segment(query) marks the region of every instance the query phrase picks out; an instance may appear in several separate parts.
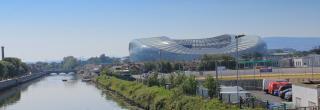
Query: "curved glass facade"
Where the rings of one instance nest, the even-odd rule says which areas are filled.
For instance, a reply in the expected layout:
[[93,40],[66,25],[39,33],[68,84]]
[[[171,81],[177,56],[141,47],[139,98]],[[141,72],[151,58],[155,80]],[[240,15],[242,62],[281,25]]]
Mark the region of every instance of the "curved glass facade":
[[[134,62],[155,61],[163,60],[174,61],[188,61],[197,59],[205,54],[228,54],[234,56],[236,52],[236,42],[235,35],[222,35],[216,37],[201,39],[171,39],[167,37],[161,37],[145,38],[132,40],[129,45],[130,60]],[[239,53],[242,54],[247,53],[245,54],[256,53],[265,54],[267,47],[264,41],[258,36],[250,36],[246,35],[246,36],[239,38]]]

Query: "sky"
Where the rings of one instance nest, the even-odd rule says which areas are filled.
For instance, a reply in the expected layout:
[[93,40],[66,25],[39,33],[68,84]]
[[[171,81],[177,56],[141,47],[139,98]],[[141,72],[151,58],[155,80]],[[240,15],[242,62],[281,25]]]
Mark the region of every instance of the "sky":
[[78,58],[87,58],[93,56],[98,56],[103,53],[109,56],[120,57],[129,55],[128,44],[131,40],[138,38],[165,36],[177,39],[198,38],[212,37],[224,34],[237,34],[258,35],[263,37],[270,36],[320,36],[320,0],[0,0],[0,45],[6,46],[6,57],[18,57],[27,62],[44,61],[53,61],[60,60],[65,56],[74,56]]

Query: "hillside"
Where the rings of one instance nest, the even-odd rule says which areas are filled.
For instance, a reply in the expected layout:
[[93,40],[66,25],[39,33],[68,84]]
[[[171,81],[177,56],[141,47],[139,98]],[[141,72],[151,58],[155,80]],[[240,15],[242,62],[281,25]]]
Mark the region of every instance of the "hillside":
[[291,48],[302,51],[305,50],[309,50],[316,46],[319,46],[320,44],[320,37],[263,37],[263,40],[267,43],[268,47],[268,49],[276,49],[287,48]]

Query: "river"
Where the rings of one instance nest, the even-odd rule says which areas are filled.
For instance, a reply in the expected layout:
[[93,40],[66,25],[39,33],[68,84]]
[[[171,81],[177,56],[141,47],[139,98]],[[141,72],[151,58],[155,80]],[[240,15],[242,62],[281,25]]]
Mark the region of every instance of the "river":
[[[55,74],[51,74],[51,75],[43,77],[27,83],[2,91],[0,91],[0,110],[120,110],[125,109],[116,102],[93,84],[83,82],[77,78],[77,75],[71,74],[61,74],[59,75]],[[62,79],[67,79],[67,81],[63,82]]]

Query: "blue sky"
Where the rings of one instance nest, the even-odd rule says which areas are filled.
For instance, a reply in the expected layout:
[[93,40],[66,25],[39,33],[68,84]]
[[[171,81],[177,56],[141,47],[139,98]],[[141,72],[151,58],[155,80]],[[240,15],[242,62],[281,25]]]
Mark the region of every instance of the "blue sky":
[[239,34],[243,33],[252,35],[269,36],[320,36],[320,0],[0,0],[0,45],[6,46],[6,55],[21,58],[25,61],[45,61],[58,60],[65,56],[72,55],[78,57],[84,57],[97,56],[102,53],[112,56],[128,56],[128,44],[130,40],[137,38],[164,36],[168,36],[174,38],[199,38],[210,37],[228,33],[229,34]]

